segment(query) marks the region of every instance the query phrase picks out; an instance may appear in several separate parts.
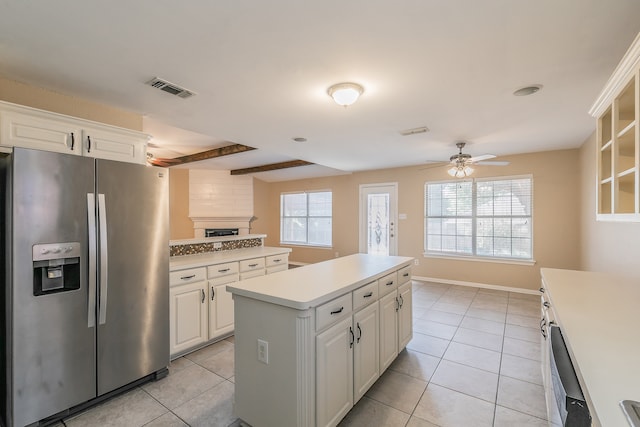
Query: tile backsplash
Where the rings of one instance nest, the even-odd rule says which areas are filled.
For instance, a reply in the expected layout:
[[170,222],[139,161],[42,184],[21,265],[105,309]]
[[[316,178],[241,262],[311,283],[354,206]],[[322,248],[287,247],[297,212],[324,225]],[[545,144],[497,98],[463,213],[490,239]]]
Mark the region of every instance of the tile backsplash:
[[[263,246],[263,238],[257,238],[237,239],[227,241],[203,242],[194,243],[176,244],[170,246],[170,257],[177,256],[201,254],[206,253],[248,248]],[[220,247],[213,247],[218,245],[220,243]]]

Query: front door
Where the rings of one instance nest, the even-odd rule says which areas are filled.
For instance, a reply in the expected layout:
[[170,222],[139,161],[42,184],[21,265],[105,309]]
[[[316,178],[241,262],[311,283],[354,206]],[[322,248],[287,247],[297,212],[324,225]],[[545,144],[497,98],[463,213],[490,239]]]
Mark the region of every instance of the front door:
[[362,253],[384,255],[397,255],[397,245],[396,233],[397,225],[397,183],[387,183],[383,184],[364,184],[360,186],[360,246],[359,251]]

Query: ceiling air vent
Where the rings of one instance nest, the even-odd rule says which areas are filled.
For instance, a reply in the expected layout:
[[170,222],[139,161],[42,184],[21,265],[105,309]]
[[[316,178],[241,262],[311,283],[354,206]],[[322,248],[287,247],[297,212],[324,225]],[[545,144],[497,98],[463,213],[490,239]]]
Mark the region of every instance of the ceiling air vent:
[[187,98],[196,94],[193,92],[179,86],[157,77],[155,77],[145,83],[153,87],[164,91],[182,98]]

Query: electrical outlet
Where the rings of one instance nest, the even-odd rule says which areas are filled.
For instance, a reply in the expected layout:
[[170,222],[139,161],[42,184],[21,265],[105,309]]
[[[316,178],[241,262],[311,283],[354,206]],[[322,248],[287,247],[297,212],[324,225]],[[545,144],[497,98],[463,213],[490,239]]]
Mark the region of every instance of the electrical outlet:
[[213,248],[216,249],[221,249],[222,247],[222,242],[214,242],[213,244]]
[[260,339],[258,339],[258,361],[263,362],[261,363],[267,364],[269,363],[268,358],[269,360],[268,347],[268,342]]
[[335,258],[338,258],[339,256],[339,252],[335,252]]
[[414,259],[414,265],[418,266],[419,264],[419,259],[415,258],[417,259]]

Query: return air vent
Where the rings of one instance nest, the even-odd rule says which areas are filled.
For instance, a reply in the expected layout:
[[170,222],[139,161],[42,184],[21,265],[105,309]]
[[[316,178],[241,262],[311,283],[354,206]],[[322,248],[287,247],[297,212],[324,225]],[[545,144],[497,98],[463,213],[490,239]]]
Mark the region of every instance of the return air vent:
[[145,83],[153,87],[164,91],[182,98],[187,98],[196,94],[193,92],[179,86],[157,77],[155,77]]

